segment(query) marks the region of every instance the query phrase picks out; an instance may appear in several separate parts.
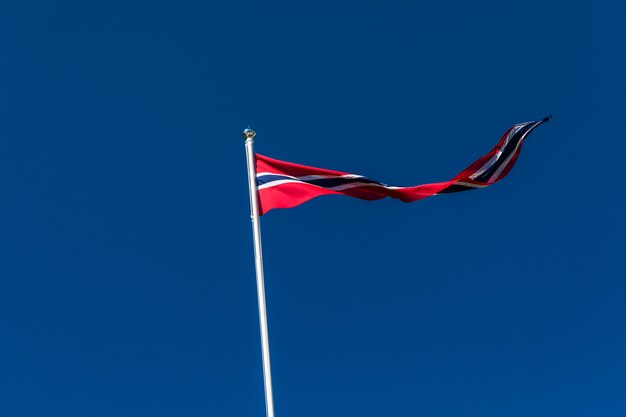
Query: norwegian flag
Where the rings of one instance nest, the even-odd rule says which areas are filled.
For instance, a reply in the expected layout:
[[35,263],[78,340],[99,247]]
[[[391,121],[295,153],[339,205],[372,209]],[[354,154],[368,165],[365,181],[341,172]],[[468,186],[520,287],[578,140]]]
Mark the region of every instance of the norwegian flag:
[[485,187],[503,179],[513,167],[519,155],[523,140],[538,126],[550,120],[552,115],[541,120],[517,124],[506,131],[498,143],[489,153],[477,160],[449,181],[407,187],[391,186],[363,176],[291,163],[256,154],[256,176],[261,215],[275,208],[292,208],[318,196],[329,194],[340,194],[366,200],[375,200],[387,197],[398,199],[405,202],[411,202],[435,195],[465,191]]

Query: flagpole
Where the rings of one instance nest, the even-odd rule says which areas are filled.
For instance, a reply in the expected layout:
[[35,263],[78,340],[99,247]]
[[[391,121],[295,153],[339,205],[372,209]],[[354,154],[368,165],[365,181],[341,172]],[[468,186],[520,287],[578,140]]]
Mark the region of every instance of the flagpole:
[[260,329],[262,349],[262,355],[266,409],[266,417],[274,417],[274,410],[271,375],[269,345],[264,282],[261,237],[256,177],[256,167],[253,149],[253,144],[256,134],[253,129],[248,128],[243,131],[245,143],[248,173],[252,225],[253,231],[255,262]]

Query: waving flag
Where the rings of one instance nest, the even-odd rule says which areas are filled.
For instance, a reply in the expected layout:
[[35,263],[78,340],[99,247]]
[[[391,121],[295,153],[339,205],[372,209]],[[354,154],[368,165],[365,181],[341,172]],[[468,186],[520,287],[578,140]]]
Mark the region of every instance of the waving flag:
[[407,187],[391,186],[360,175],[306,166],[277,160],[255,153],[257,187],[260,205],[260,214],[264,214],[275,208],[291,208],[319,196],[329,194],[340,194],[366,200],[375,200],[387,197],[398,199],[405,202],[413,202],[434,195],[464,191],[485,187],[503,179],[513,167],[519,155],[523,141],[533,129],[551,119],[551,115],[542,120],[517,124],[506,131],[496,146],[488,153],[470,165],[449,181]]

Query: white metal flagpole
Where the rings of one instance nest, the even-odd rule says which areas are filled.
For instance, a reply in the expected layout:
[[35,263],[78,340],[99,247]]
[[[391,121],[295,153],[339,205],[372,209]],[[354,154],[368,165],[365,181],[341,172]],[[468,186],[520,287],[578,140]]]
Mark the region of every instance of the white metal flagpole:
[[266,408],[266,413],[267,417],[274,417],[274,412],[272,388],[269,347],[264,281],[261,238],[256,176],[256,167],[253,149],[253,142],[256,134],[252,129],[248,128],[243,131],[245,143],[247,162],[250,199],[252,226],[253,230],[255,261],[258,303],[260,327],[262,350],[262,354]]

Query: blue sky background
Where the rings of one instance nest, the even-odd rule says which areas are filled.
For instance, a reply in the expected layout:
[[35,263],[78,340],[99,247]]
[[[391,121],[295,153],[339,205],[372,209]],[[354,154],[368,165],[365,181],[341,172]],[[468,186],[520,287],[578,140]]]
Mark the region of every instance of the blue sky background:
[[626,411],[626,294],[624,256],[624,110],[626,106],[625,5],[620,1],[432,2],[313,2],[1,1],[0,10],[0,416],[263,416],[265,411],[244,147],[241,132],[249,123],[257,132],[256,151],[275,158],[366,175],[391,184],[408,185],[445,180],[488,151],[510,125],[554,114],[555,118],[529,136],[515,169],[503,182],[484,190],[433,198],[408,205],[395,201],[366,202],[342,197],[321,197],[292,210],[275,210],[262,218],[268,308],[277,416],[569,416],[623,416]]

